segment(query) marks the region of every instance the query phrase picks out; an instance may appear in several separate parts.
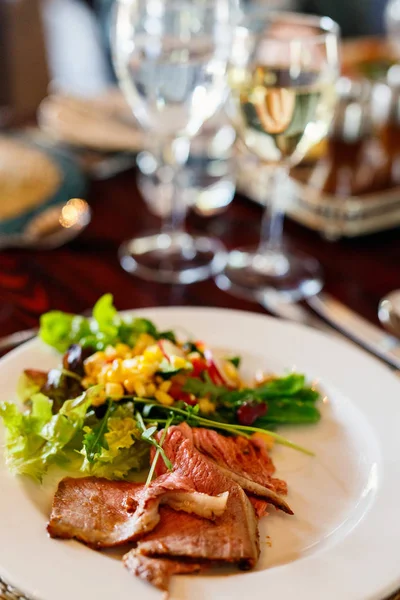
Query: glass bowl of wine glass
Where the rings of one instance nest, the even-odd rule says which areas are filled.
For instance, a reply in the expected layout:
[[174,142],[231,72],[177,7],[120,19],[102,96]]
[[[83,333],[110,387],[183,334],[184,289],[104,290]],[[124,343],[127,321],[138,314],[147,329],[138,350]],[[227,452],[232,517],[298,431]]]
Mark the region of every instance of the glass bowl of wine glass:
[[285,247],[282,235],[284,213],[289,194],[288,175],[290,168],[299,163],[307,153],[327,135],[334,113],[336,98],[335,86],[339,72],[339,55],[338,50],[339,26],[329,18],[271,11],[264,7],[249,12],[237,27],[230,64],[229,79],[231,90],[231,115],[241,142],[263,165],[266,210],[261,227],[260,243],[255,247],[234,249],[230,254],[224,272],[218,276],[217,283],[222,289],[259,300],[278,296],[284,300],[295,301],[318,292],[322,285],[322,274],[317,260]]

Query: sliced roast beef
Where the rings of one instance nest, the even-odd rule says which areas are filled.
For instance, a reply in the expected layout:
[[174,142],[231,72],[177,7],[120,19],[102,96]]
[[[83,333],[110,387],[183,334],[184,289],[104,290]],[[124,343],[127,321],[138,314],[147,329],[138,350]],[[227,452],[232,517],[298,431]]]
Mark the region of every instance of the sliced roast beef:
[[138,539],[157,525],[160,519],[159,510],[160,504],[167,504],[176,511],[182,511],[195,514],[206,519],[213,520],[222,515],[226,508],[229,493],[225,492],[215,496],[209,495],[195,491],[191,481],[183,476],[177,470],[160,476],[147,487],[144,487],[137,503],[135,498],[127,500],[127,509],[132,511],[132,530],[131,541]]
[[293,514],[290,508],[280,495],[287,493],[286,483],[278,479],[272,478],[275,468],[268,454],[266,447],[243,437],[226,437],[212,430],[200,428],[193,428],[192,433],[194,445],[204,454],[213,460],[247,492],[257,498],[251,499],[258,517],[264,516],[269,503],[289,514]]
[[243,509],[234,516],[230,513],[230,507],[227,508],[226,514],[212,523],[193,515],[175,512],[168,507],[162,507],[160,511],[161,517],[160,522],[154,530],[139,540],[137,544],[137,551],[147,556],[156,556],[200,560],[236,563],[241,569],[246,570],[252,568],[258,559],[259,553],[257,523],[253,509],[246,495],[240,490]]
[[[227,437],[211,430],[200,428],[191,428],[184,423],[179,427],[184,429],[185,435],[195,446],[200,452],[215,462],[224,473],[238,483],[249,495],[257,516],[259,518],[266,514],[269,503],[289,514],[294,514],[280,494],[287,493],[286,482],[270,477],[275,469],[266,449],[261,443],[255,443],[243,437]],[[158,472],[162,472],[165,468],[159,459],[157,467]]]
[[142,484],[112,481],[96,478],[65,479],[60,482],[54,500],[48,530],[52,537],[75,538],[97,548],[121,545],[138,538],[154,528],[159,521],[159,504],[168,504],[176,510],[196,513],[205,519],[214,519],[222,514],[226,507],[228,495],[224,494],[213,497],[195,491],[188,480],[176,473],[167,473],[147,487]]
[[130,503],[138,500],[144,485],[125,482],[117,482],[99,478],[85,477],[87,478],[65,478],[60,482],[54,498],[52,510],[47,530],[52,537],[69,538],[75,538],[93,547],[106,547],[125,543],[131,537],[131,529],[130,522],[132,514],[127,511],[126,506],[128,499]]
[[[207,458],[194,447],[190,427],[184,423],[177,427],[171,427],[168,431],[163,447],[166,454],[174,466],[174,470],[191,481],[193,488],[198,492],[214,496],[229,491],[229,496],[225,512],[213,523],[192,515],[177,513],[166,508],[161,509],[162,519],[153,532],[141,539],[138,544],[138,551],[147,555],[186,557],[194,559],[216,560],[237,563],[243,568],[254,567],[259,555],[257,523],[253,508],[242,488],[229,477],[224,474],[218,466]],[[158,475],[165,473],[165,465],[159,461],[157,465]]]
[[207,567],[206,563],[193,562],[189,561],[177,560],[166,558],[157,558],[147,557],[137,552],[138,551],[134,549],[124,556],[124,563],[128,570],[134,575],[148,582],[163,591],[167,591],[169,586],[170,579],[173,575],[186,574],[200,571]]

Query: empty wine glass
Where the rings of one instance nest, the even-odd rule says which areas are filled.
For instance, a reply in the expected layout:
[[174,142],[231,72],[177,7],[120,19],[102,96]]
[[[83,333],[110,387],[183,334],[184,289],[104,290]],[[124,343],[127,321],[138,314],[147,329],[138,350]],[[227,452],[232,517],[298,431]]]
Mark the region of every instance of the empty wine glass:
[[171,216],[160,232],[144,235],[124,243],[119,251],[122,267],[146,279],[176,283],[189,283],[207,278],[223,268],[226,258],[224,247],[217,239],[185,233],[183,226],[186,212],[184,203],[178,198],[179,188],[176,182],[182,167],[188,159],[190,140],[225,101],[227,94],[227,64],[232,44],[233,21],[237,13],[237,6],[229,0],[117,0],[113,47],[115,66],[120,85],[137,119],[153,141],[152,153],[163,167],[158,170],[163,193],[169,195],[165,203],[172,205]]
[[283,247],[282,238],[284,206],[288,189],[287,182],[289,169],[300,161],[311,148],[326,136],[334,112],[335,100],[335,83],[338,76],[338,25],[330,19],[301,15],[294,13],[275,13],[262,8],[246,15],[237,28],[229,70],[229,80],[232,92],[233,115],[239,137],[250,153],[254,154],[265,165],[266,179],[264,188],[269,200],[261,229],[261,238],[258,247],[237,249],[230,253],[225,271],[217,279],[217,285],[240,295],[253,296],[261,299],[267,295],[293,301],[318,292],[322,285],[322,278],[318,262],[297,252],[290,252]]

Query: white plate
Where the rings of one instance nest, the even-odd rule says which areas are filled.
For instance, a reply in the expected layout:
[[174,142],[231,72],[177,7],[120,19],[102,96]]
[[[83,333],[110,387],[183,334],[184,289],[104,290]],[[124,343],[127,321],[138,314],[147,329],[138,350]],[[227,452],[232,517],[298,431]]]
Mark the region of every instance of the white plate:
[[[323,417],[319,425],[287,429],[281,432],[316,452],[314,459],[277,445],[272,454],[280,476],[288,481],[289,501],[295,513],[294,518],[274,511],[260,523],[262,553],[256,571],[226,576],[219,573],[176,577],[171,587],[171,599],[210,600],[277,597],[283,600],[295,597],[299,600],[380,600],[400,585],[400,563],[398,551],[400,536],[400,383],[385,367],[351,345],[300,326],[245,312],[199,308],[158,308],[136,311],[141,315],[153,319],[161,329],[179,326],[194,332],[215,347],[227,347],[244,356],[244,367],[248,372],[260,367],[279,372],[295,369],[321,381],[327,397],[321,407]],[[90,550],[77,542],[50,540],[45,529],[54,481],[42,489],[28,481],[10,477],[1,458],[0,529],[0,575],[30,596],[43,600],[131,600],[137,596],[144,600],[161,599],[161,594],[146,584],[130,576],[115,557]],[[48,368],[56,365],[59,358],[39,341],[35,339],[0,361],[0,400],[14,398],[15,385],[22,368]]]

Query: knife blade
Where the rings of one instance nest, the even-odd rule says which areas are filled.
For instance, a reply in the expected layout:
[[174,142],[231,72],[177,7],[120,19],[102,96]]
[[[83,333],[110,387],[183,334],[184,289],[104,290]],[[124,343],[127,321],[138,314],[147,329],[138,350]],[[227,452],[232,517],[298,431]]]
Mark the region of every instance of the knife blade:
[[394,368],[400,369],[400,341],[393,336],[386,333],[378,327],[371,323],[330,295],[324,292],[321,292],[315,296],[308,299],[307,304],[321,317],[336,328],[340,332]]

